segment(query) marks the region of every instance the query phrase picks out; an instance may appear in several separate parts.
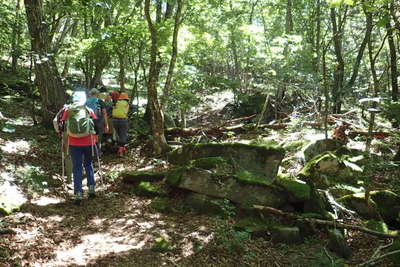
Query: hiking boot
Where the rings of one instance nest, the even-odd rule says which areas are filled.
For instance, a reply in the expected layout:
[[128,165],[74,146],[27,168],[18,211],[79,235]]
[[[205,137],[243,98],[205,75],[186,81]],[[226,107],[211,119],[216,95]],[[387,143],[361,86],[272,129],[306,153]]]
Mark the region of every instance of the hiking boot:
[[83,198],[83,196],[82,192],[78,192],[80,193],[76,193],[74,199],[74,204],[79,206],[79,204],[80,206]]
[[88,198],[91,199],[95,198],[96,194],[95,191],[95,187],[96,186],[92,185],[87,186],[89,187],[89,191]]

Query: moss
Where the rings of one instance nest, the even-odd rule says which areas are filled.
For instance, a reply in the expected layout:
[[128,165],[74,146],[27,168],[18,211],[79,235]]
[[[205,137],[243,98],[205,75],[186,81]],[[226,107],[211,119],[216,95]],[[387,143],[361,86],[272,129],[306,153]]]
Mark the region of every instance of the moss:
[[377,212],[377,205],[370,197],[369,204],[368,206],[365,199],[365,194],[363,193],[355,193],[357,194],[347,195],[337,200],[342,203],[347,207],[355,211],[360,215],[367,218],[372,218],[376,219],[379,218],[379,214]]
[[169,171],[166,176],[166,181],[169,185],[173,186],[177,186],[180,182],[183,176],[183,173],[190,169],[188,166],[185,166],[181,167],[175,168]]
[[265,221],[259,218],[253,217],[246,217],[241,219],[234,224],[234,228],[235,228],[239,230],[243,230],[250,233],[261,232],[267,232],[271,227],[271,223]]
[[167,237],[166,238],[160,235],[157,235],[157,236],[154,242],[155,242],[151,249],[152,250],[157,252],[161,252],[162,253],[170,251],[174,249]]
[[141,182],[134,188],[134,193],[138,195],[147,196],[163,196],[167,195],[167,192],[163,189],[149,182],[143,182],[145,181]]
[[379,191],[374,191],[370,192],[371,199],[376,203],[377,208],[379,212],[382,216],[387,222],[392,223],[396,221],[399,213],[400,211],[400,196],[393,192],[388,190],[383,190]]
[[225,165],[229,165],[228,164],[227,160],[221,157],[208,157],[204,158],[200,158],[196,160],[193,161],[192,164],[195,168],[196,167],[209,170],[215,168]]
[[385,222],[381,221],[371,220],[369,220],[362,223],[367,227],[367,228],[378,232],[386,233],[390,232],[388,230],[388,227]]
[[169,199],[164,197],[155,197],[151,202],[150,207],[156,211],[164,213],[165,212],[167,212],[171,210],[170,207]]
[[282,187],[288,192],[296,199],[300,201],[310,200],[310,193],[311,189],[309,185],[302,181],[297,179],[282,175],[278,175],[277,180],[276,178],[275,182],[277,185]]
[[262,177],[258,177],[246,170],[242,170],[234,175],[233,177],[238,181],[246,184],[255,185],[271,185],[271,182],[267,181],[266,178]]
[[283,145],[283,147],[286,151],[293,152],[301,150],[303,147],[309,143],[309,141],[305,140],[296,140],[287,143]]
[[145,181],[151,182],[160,181],[165,177],[166,173],[164,172],[159,172],[139,171],[124,171],[120,173],[120,175],[125,183],[131,183],[135,184],[140,182]]

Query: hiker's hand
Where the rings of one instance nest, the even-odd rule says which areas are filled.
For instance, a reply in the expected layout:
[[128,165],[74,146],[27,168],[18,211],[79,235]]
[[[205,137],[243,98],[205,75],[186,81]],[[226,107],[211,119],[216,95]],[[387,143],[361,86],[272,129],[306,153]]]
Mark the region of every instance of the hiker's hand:
[[56,133],[58,137],[62,137],[62,132],[61,131]]
[[109,126],[107,124],[105,127],[105,133],[109,133]]

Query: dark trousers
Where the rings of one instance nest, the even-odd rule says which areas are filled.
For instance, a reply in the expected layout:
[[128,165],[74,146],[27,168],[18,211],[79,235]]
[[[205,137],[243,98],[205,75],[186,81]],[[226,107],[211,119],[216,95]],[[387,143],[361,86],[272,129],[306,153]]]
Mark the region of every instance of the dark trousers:
[[123,146],[127,143],[128,131],[128,120],[126,119],[115,119],[115,118],[111,121],[113,121],[113,126],[116,136],[117,140],[116,140],[119,146]]

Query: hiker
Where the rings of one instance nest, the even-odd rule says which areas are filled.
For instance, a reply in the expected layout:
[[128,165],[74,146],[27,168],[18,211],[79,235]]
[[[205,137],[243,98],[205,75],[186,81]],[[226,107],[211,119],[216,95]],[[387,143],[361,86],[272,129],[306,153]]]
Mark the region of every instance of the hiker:
[[95,121],[95,128],[96,126],[98,137],[97,135],[97,140],[99,148],[99,153],[101,148],[101,143],[103,139],[103,134],[109,132],[109,126],[108,122],[109,122],[107,114],[107,108],[105,102],[101,99],[99,97],[99,91],[95,88],[94,88],[89,91],[89,96],[87,100],[86,101],[86,106],[93,110],[97,118]]
[[129,99],[128,93],[120,93],[118,98],[113,107],[112,112],[112,121],[117,143],[119,147],[117,152],[119,156],[123,156],[126,151],[126,147],[125,146],[127,142],[128,126]]
[[94,153],[97,148],[96,145],[96,132],[94,120],[97,119],[96,114],[91,110],[85,106],[86,100],[86,95],[84,91],[77,91],[73,93],[72,100],[72,104],[66,107],[61,120],[66,122],[66,130],[68,137],[69,154],[71,155],[72,163],[72,168],[74,187],[75,204],[79,205],[83,197],[82,181],[83,169],[85,169],[87,177],[87,183],[89,190],[89,198],[95,197],[95,184],[93,162]]

